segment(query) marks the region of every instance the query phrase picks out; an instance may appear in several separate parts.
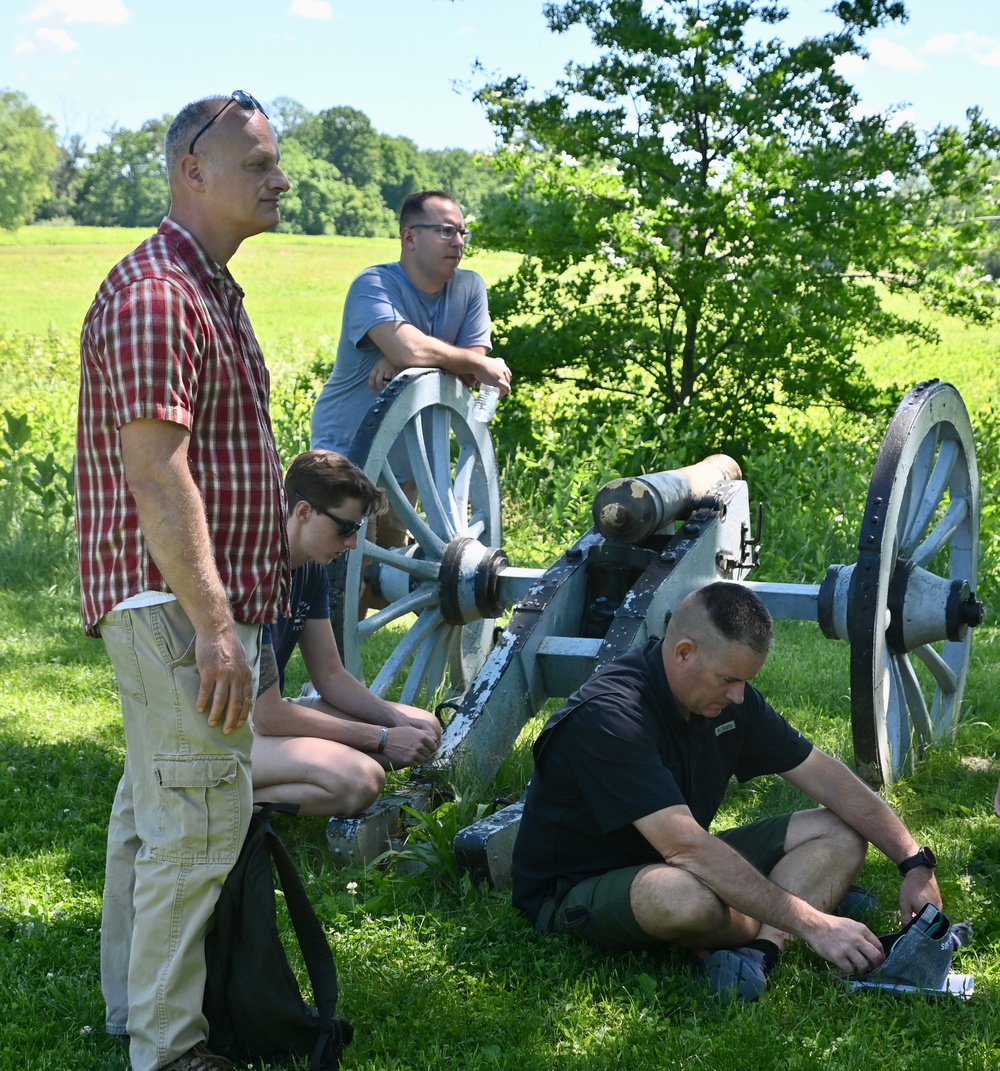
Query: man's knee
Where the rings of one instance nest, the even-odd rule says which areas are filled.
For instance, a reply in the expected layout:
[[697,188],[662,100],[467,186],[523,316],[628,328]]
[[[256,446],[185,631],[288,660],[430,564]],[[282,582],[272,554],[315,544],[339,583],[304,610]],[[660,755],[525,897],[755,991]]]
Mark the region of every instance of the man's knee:
[[786,840],[786,852],[810,841],[823,845],[827,850],[832,862],[842,863],[844,870],[853,869],[855,874],[862,866],[867,855],[868,842],[865,838],[834,813],[825,808],[794,813],[789,824]]
[[339,781],[329,794],[337,801],[337,806],[332,813],[356,815],[366,810],[376,802],[384,787],[386,776],[385,770],[375,761],[363,756],[364,761],[359,763],[343,781]]
[[664,866],[652,866],[639,874],[631,886],[630,897],[632,911],[638,923],[646,933],[658,940],[687,944],[689,939],[701,938],[704,934],[717,932],[729,926],[731,912],[715,893],[693,876],[675,868]]

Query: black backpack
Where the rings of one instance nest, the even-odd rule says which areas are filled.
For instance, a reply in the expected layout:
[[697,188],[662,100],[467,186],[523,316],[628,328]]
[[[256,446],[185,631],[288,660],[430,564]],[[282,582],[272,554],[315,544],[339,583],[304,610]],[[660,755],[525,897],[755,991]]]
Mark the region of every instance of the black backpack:
[[[209,1023],[209,1049],[223,1057],[260,1061],[309,1056],[309,1071],[338,1071],[343,1048],[354,1036],[351,1022],[335,1017],[338,990],[334,958],[323,931],[289,855],[268,819],[275,812],[295,814],[299,808],[267,804],[253,817],[240,856],[226,880],[216,908],[214,929],[206,935],[207,977],[203,1009]],[[305,1003],[279,935],[276,917],[275,885],[272,861],[279,877],[287,907],[308,971],[316,1007]]]

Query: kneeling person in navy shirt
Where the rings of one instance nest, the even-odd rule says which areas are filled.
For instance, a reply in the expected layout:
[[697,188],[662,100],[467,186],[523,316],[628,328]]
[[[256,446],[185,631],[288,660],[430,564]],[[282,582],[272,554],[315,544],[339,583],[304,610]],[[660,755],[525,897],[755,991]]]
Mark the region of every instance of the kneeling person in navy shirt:
[[[941,908],[932,852],[920,847],[896,814],[845,765],[812,745],[786,722],[749,683],[761,669],[774,643],[771,616],[757,595],[741,584],[717,581],[685,597],[669,619],[665,637],[619,657],[597,672],[547,723],[534,746],[535,765],[514,850],[513,901],[542,932],[572,932],[607,950],[649,949],[669,943],[691,950],[712,991],[727,999],[757,1000],[767,987],[767,978],[790,939],[800,938],[825,959],[849,974],[873,969],[885,958],[878,938],[860,922],[834,914],[864,862],[869,841],[901,867],[900,912],[904,924],[929,901]],[[785,779],[821,805],[713,835],[708,832],[733,775],[741,782],[772,772]]]
[[[288,504],[288,539],[292,568],[291,616],[265,628],[261,658],[260,684],[253,715],[252,779],[255,799],[299,804],[302,815],[322,816],[359,814],[374,802],[384,786],[386,770],[420,764],[435,754],[441,741],[441,725],[429,711],[379,698],[346,671],[339,653],[329,617],[329,583],[325,564],[357,546],[357,532],[364,518],[382,509],[384,495],[359,468],[337,453],[314,449],[296,457],[284,477]],[[281,698],[284,669],[297,644],[315,693],[314,697]]]

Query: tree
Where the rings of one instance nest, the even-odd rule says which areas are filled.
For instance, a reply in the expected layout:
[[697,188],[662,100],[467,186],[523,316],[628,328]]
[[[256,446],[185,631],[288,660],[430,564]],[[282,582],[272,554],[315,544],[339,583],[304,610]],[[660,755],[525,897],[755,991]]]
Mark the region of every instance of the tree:
[[411,139],[380,134],[379,139],[381,158],[379,185],[382,197],[388,208],[398,216],[403,200],[412,193],[431,188],[431,175],[426,162],[425,156]]
[[494,156],[485,153],[473,152],[459,148],[441,150],[427,150],[422,153],[430,176],[429,187],[443,189],[451,192],[457,197],[467,216],[478,217],[488,199],[500,193],[505,188],[505,179],[497,170]]
[[109,141],[90,154],[81,174],[78,196],[73,215],[78,223],[97,226],[121,226],[128,227],[157,226],[169,208],[170,196],[163,142],[173,117],[166,116],[158,120],[148,120],[137,132],[115,127],[109,133]]
[[281,223],[278,229],[292,233],[317,234],[332,234],[336,232],[336,219],[343,205],[345,185],[338,170],[331,164],[308,155],[294,138],[282,139],[281,166],[292,187],[281,199]]
[[32,220],[38,207],[50,196],[49,176],[56,162],[57,141],[53,125],[21,92],[2,90],[0,94],[0,228],[14,229]]
[[35,214],[35,220],[56,220],[70,218],[77,197],[81,166],[86,158],[86,150],[82,135],[75,134],[68,136],[58,144],[56,162],[50,173],[50,198],[41,204]]
[[301,145],[293,138],[282,140],[282,167],[291,184],[291,190],[282,197],[280,230],[308,234],[336,234],[375,237],[391,236],[396,230],[395,218],[385,205],[377,186],[371,185],[360,190],[342,177],[336,167],[326,161],[309,156]]
[[315,119],[314,115],[295,99],[285,96],[280,96],[267,103],[267,115],[272,125],[280,138],[297,136],[297,132],[311,120]]
[[334,165],[344,178],[360,188],[379,181],[382,164],[382,157],[379,136],[364,113],[351,107],[332,107],[304,120],[299,126],[293,128],[295,136],[309,153]]
[[529,375],[572,366],[580,378],[652,399],[651,415],[689,413],[704,430],[703,446],[738,448],[767,430],[771,403],[872,408],[880,398],[854,357],[865,342],[897,336],[908,340],[932,337],[931,328],[883,301],[886,293],[916,293],[927,305],[981,321],[995,314],[998,298],[973,269],[985,224],[945,211],[946,197],[968,201],[985,184],[984,160],[995,158],[998,132],[973,110],[965,134],[949,127],[925,136],[889,115],[859,116],[857,93],[837,71],[837,58],[863,54],[863,34],[905,14],[903,4],[886,0],[843,0],[832,7],[841,24],[835,32],[793,43],[766,36],[788,16],[777,4],[748,0],[651,4],[638,0],[573,0],[545,7],[552,31],[585,25],[602,54],[590,65],[571,65],[554,90],[533,98],[523,77],[484,86],[477,95],[507,146],[501,157],[516,191],[486,211],[479,232],[486,244],[525,253],[518,275],[493,291],[491,311],[507,360]]

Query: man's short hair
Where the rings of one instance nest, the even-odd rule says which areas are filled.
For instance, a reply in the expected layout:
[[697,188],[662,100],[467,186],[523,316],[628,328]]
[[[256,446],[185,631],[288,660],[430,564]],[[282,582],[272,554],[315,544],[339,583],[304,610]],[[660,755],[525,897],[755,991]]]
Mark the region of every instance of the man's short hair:
[[767,608],[757,594],[743,584],[729,581],[717,581],[699,589],[695,594],[714,630],[725,639],[748,647],[759,654],[766,655],[771,651],[774,641],[772,618]]
[[458,201],[453,193],[442,190],[427,190],[413,193],[407,196],[402,203],[399,220],[400,229],[409,226],[414,222],[418,222],[424,218],[424,205],[427,200],[435,198],[446,200],[458,205]]
[[[201,99],[184,106],[174,119],[169,128],[165,140],[165,155],[169,174],[173,174],[176,167],[187,153],[192,139],[207,122],[224,106],[244,111],[231,94],[220,94]],[[253,108],[246,113],[252,114]]]
[[338,453],[327,450],[309,450],[297,456],[288,467],[285,477],[286,494],[291,506],[300,494],[322,508],[334,510],[348,498],[361,500],[365,517],[383,512],[386,506],[385,492],[373,483],[360,468]]

